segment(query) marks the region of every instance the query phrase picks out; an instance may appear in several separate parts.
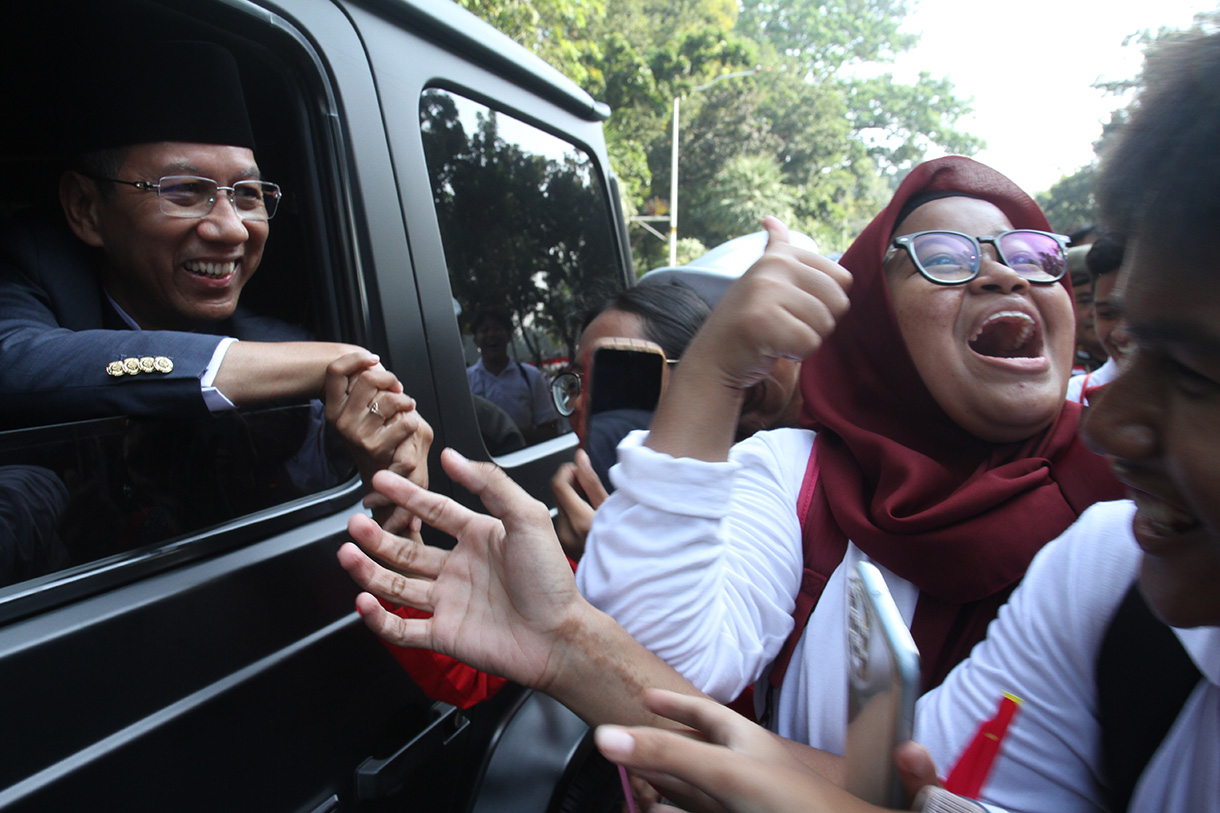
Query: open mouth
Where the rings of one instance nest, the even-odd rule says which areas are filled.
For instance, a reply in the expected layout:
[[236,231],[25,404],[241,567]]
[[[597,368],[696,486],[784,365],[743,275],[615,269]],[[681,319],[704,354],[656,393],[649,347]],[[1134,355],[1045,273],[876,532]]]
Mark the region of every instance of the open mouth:
[[187,261],[183,267],[192,274],[214,279],[221,279],[234,273],[237,266],[237,261],[219,262]]
[[1183,510],[1165,501],[1142,492],[1134,491],[1130,496],[1137,507],[1139,516],[1150,529],[1163,536],[1181,534],[1192,530],[1200,524],[1195,517]]
[[999,358],[1035,358],[1041,356],[1042,342],[1035,321],[1031,316],[1021,311],[1010,310],[997,312],[986,319],[975,331],[969,342],[970,348],[980,355]]

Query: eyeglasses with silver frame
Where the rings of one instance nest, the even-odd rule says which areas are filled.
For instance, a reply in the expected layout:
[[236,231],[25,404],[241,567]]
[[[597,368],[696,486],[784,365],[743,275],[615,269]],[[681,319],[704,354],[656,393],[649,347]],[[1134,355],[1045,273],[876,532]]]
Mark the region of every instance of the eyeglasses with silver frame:
[[241,220],[264,221],[272,219],[283,193],[277,184],[259,180],[240,180],[231,186],[222,186],[212,179],[195,176],[176,175],[161,177],[156,183],[105,178],[99,180],[132,186],[141,191],[152,191],[157,193],[160,211],[167,216],[179,218],[203,218],[210,214],[220,194],[226,192],[234,210]]

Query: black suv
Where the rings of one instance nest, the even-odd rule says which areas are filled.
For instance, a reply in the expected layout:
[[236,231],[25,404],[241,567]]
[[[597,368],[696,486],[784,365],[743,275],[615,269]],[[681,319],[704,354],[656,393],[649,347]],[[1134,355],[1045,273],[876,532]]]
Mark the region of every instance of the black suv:
[[[510,685],[490,700],[464,711],[429,699],[354,613],[355,586],[334,560],[351,513],[361,510],[359,480],[337,452],[331,481],[298,481],[271,475],[310,428],[309,405],[286,404],[201,419],[151,420],[124,416],[49,425],[0,426],[0,810],[611,810],[605,767],[591,757],[587,728],[547,699]],[[435,451],[450,445],[469,457],[489,459],[464,369],[475,359],[469,316],[480,300],[508,300],[515,315],[517,355],[547,368],[571,352],[573,313],[632,279],[625,230],[599,124],[610,112],[554,70],[454,4],[433,0],[40,0],[6,4],[0,38],[5,126],[0,137],[0,219],[55,214],[56,177],[65,157],[55,149],[80,70],[107,70],[89,60],[109,41],[204,40],[224,44],[239,61],[263,171],[285,189],[262,266],[242,298],[255,309],[306,327],[318,338],[355,342],[376,351],[401,380],[435,430],[432,488],[473,505],[435,466]],[[576,448],[573,434],[563,434],[493,458],[533,494],[549,501],[548,477]]]

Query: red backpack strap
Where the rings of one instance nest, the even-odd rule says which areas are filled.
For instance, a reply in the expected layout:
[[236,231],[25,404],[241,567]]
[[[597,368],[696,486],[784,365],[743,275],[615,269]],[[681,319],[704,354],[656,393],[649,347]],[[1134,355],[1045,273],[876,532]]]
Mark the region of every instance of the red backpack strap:
[[803,555],[803,573],[793,615],[794,626],[772,666],[769,681],[772,688],[779,688],[785,675],[794,650],[831,575],[843,560],[849,540],[828,516],[821,518],[817,528],[810,528],[808,522],[810,509],[815,503],[826,506],[826,498],[818,476],[817,443],[815,439],[798,498],[796,509],[802,533]]

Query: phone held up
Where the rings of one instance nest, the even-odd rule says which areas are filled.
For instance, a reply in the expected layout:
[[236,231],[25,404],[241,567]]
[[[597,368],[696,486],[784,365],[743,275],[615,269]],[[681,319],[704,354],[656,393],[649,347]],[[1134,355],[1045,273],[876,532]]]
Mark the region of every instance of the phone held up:
[[587,374],[589,381],[589,415],[618,410],[631,409],[651,412],[655,410],[666,382],[668,373],[665,354],[658,344],[649,341],[621,338],[609,338],[597,341],[592,348]]
[[911,738],[915,705],[920,685],[919,653],[908,629],[903,621],[880,571],[870,562],[858,562],[848,581],[848,722],[846,743],[847,791],[867,802],[893,808],[905,808],[905,794],[894,764],[894,748]]

